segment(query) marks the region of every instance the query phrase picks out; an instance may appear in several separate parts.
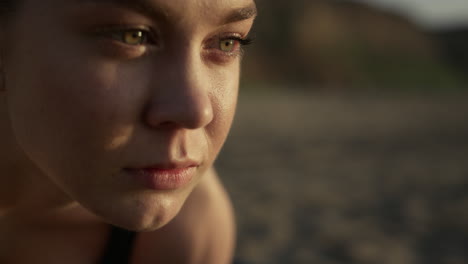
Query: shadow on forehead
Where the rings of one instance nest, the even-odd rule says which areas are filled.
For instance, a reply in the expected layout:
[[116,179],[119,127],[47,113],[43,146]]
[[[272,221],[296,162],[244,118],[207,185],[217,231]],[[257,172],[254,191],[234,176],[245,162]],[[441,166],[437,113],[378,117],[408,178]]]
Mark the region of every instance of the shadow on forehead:
[[[74,2],[79,3],[111,4],[122,6],[133,9],[139,12],[147,14],[152,17],[156,17],[163,18],[167,20],[171,17],[175,17],[174,12],[169,9],[167,5],[158,4],[151,0],[73,0]],[[254,18],[257,14],[257,10],[254,0],[243,7],[233,6],[221,20],[221,24],[227,24],[235,22],[249,19]]]

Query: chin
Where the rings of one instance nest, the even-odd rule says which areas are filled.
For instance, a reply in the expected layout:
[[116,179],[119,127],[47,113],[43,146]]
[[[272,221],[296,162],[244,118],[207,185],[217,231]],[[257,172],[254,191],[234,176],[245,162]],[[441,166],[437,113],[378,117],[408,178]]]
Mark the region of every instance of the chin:
[[139,232],[147,232],[154,231],[163,227],[172,221],[176,216],[178,212],[159,212],[156,214],[149,214],[145,216],[136,218],[134,217],[123,222],[121,226],[119,223],[114,224],[126,229]]
[[186,199],[186,196],[174,195],[144,195],[138,196],[118,202],[114,201],[109,202],[112,204],[101,204],[97,206],[87,207],[85,204],[84,206],[97,215],[105,222],[125,229],[140,232],[144,232],[153,231],[163,227],[176,217],[183,205]]

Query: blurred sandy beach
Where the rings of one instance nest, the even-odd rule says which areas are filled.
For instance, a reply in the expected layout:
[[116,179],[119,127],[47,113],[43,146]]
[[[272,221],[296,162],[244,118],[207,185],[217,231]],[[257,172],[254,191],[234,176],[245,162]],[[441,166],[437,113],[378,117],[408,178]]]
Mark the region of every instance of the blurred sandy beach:
[[230,136],[217,162],[217,168],[232,197],[236,209],[239,232],[237,254],[238,263],[274,264],[301,263],[339,264],[343,263],[416,264],[445,263],[449,264],[468,263],[468,151],[468,94],[418,96],[414,94],[349,96],[273,92],[275,93],[241,93],[237,116]]

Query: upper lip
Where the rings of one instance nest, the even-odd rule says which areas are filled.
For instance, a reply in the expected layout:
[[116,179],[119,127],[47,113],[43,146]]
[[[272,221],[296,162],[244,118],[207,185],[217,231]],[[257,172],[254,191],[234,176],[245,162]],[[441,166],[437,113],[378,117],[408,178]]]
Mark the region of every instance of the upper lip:
[[192,167],[198,167],[201,163],[194,160],[188,159],[187,159],[185,160],[181,160],[164,162],[152,163],[147,163],[147,165],[143,165],[126,167],[126,169],[145,170],[169,170],[182,169]]

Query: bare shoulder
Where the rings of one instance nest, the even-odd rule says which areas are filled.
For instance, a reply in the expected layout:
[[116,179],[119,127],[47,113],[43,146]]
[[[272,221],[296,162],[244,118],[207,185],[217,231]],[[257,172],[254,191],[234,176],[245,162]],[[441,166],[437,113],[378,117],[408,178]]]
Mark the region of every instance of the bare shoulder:
[[233,254],[235,241],[235,225],[232,205],[227,194],[214,169],[210,169],[197,187],[189,197],[178,216],[170,223],[161,229],[142,236],[137,243],[136,248],[134,263],[139,264],[162,263],[199,264],[225,264],[230,263]]

